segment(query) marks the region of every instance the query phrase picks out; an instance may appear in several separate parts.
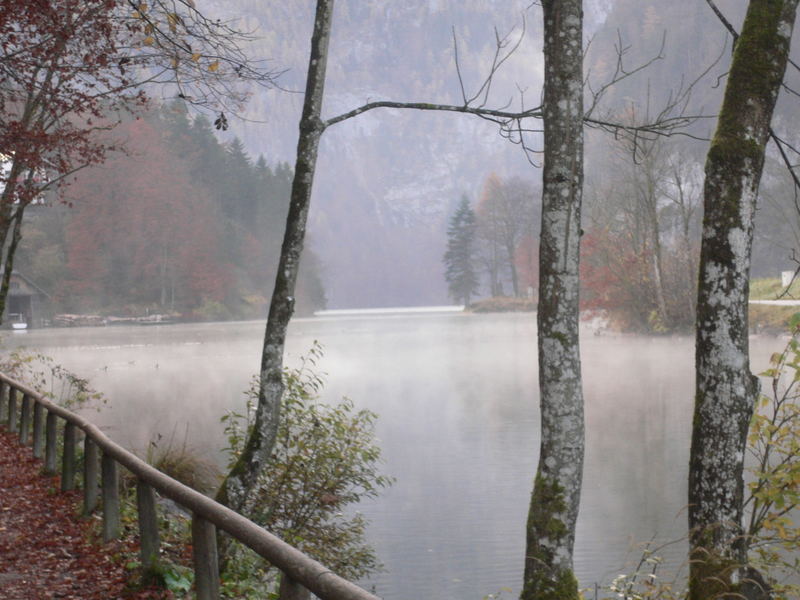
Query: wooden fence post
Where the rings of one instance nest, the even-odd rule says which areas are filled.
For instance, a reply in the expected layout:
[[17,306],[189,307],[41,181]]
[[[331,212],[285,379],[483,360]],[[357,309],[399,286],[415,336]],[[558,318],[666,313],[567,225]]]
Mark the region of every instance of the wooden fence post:
[[0,381],[0,421],[7,421],[7,409],[6,390],[8,386],[5,382]]
[[220,596],[220,588],[219,573],[215,526],[195,513],[192,522],[192,532],[194,565],[197,600],[218,600]]
[[43,449],[44,445],[43,440],[44,426],[44,407],[38,402],[34,402],[33,415],[33,456],[40,459],[43,455]]
[[113,458],[105,453],[103,453],[101,461],[102,492],[103,508],[103,540],[106,542],[119,537],[121,531],[120,512],[117,464]]
[[99,461],[98,448],[95,442],[87,435],[84,441],[84,515],[87,516],[94,512],[97,506],[99,494],[98,479],[98,466]]
[[140,559],[145,573],[152,573],[157,566],[160,546],[155,493],[151,487],[137,478],[137,506],[140,537]]
[[278,600],[310,600],[310,591],[301,585],[292,580],[289,576],[284,573],[281,573]]
[[28,394],[24,394],[22,400],[19,440],[21,445],[26,446],[29,442],[31,422],[32,402],[31,398]]
[[77,429],[75,425],[66,421],[64,429],[62,465],[61,486],[61,491],[72,491],[75,487],[76,453],[76,447]]
[[8,430],[13,433],[17,431],[18,426],[17,422],[16,389],[12,387],[9,388],[8,405]]
[[57,449],[57,415],[48,410],[46,421],[46,437],[45,460],[45,473],[51,475],[56,475]]

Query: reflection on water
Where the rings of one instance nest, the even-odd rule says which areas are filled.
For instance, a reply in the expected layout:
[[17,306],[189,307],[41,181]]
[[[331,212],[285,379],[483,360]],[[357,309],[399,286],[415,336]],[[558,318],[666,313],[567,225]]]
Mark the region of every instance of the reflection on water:
[[[344,395],[379,414],[378,432],[386,459],[385,472],[397,477],[397,484],[382,496],[359,507],[373,520],[369,535],[387,569],[372,582],[386,599],[413,598],[476,599],[505,587],[520,590],[525,521],[538,450],[538,393],[534,315],[468,315],[447,313],[324,317],[297,320],[291,325],[288,358],[291,364],[318,339],[326,349],[322,369],[328,373],[324,398],[333,401]],[[654,538],[670,541],[683,535],[693,387],[693,339],[585,335],[582,348],[587,427],[587,456],[575,556],[577,573],[583,585],[610,580],[629,561],[639,558],[634,544]],[[264,323],[245,322],[146,327],[41,330],[7,338],[7,345],[23,344],[43,350],[63,365],[89,378],[111,399],[111,408],[91,417],[120,442],[140,450],[155,433],[181,436],[188,426],[190,444],[214,456],[223,443],[219,418],[228,409],[243,405],[243,393],[259,362]],[[772,338],[756,338],[751,345],[756,369],[783,344]],[[678,564],[686,548],[679,544],[668,549],[667,556]]]

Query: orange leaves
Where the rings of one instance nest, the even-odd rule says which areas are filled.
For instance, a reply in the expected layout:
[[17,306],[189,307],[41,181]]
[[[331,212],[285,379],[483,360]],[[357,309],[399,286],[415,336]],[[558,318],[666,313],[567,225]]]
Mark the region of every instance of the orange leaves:
[[[0,558],[5,576],[0,583],[0,596],[7,598],[44,598],[57,597],[96,600],[126,596],[128,577],[123,565],[110,561],[107,554],[120,551],[126,545],[120,542],[111,547],[102,547],[88,542],[92,522],[76,518],[81,492],[53,493],[58,487],[57,480],[40,476],[41,463],[32,458],[30,449],[19,446],[14,435],[0,431]],[[147,590],[148,595],[136,597],[166,598],[168,592]]]

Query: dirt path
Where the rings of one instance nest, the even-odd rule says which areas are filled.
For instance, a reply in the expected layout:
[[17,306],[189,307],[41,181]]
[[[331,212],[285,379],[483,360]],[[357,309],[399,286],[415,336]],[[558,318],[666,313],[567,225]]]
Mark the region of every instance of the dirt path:
[[31,449],[20,447],[15,436],[0,427],[0,598],[7,600],[34,600],[56,598],[83,600],[110,600],[118,598],[170,598],[164,591],[134,591],[126,589],[129,574],[119,560],[113,560],[123,551],[136,549],[115,541],[105,545],[90,542],[92,527],[91,522],[78,516],[82,497],[80,492],[60,493],[58,479],[40,476],[41,462],[33,458]]

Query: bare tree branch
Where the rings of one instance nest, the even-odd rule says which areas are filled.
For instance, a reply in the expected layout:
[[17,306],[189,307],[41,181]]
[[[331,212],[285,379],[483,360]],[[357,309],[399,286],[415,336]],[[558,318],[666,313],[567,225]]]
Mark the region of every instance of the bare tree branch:
[[656,62],[663,59],[666,40],[666,32],[662,33],[662,38],[659,50],[656,55],[648,59],[631,69],[626,69],[624,65],[624,56],[630,50],[631,46],[624,46],[622,40],[619,30],[617,32],[618,40],[615,46],[617,58],[614,72],[606,83],[605,83],[596,91],[592,89],[588,72],[586,78],[586,83],[591,95],[591,101],[588,108],[585,112],[586,116],[591,115],[606,92],[614,85],[646,69]]
[[505,120],[518,120],[530,117],[541,118],[541,106],[521,112],[514,112],[490,109],[465,105],[454,105],[417,102],[376,101],[368,103],[350,111],[323,121],[323,126],[325,128],[377,108],[416,109],[414,110],[460,112],[487,117],[501,124]]
[[[526,110],[524,90],[518,87],[520,110],[516,111],[508,110],[509,102],[501,108],[486,108],[492,83],[500,68],[519,48],[526,30],[523,17],[522,32],[513,44],[509,40],[510,34],[502,37],[495,29],[495,51],[488,73],[475,93],[469,94],[464,83],[457,38],[453,28],[453,43],[456,73],[463,105],[421,102],[373,101],[352,110],[322,121],[322,127],[326,128],[374,109],[385,108],[454,112],[472,114],[498,125],[502,137],[521,146],[531,164],[539,166],[532,156],[540,154],[541,150],[533,148],[525,139],[532,134],[542,133],[542,128],[524,125],[526,119],[542,119],[542,105]],[[623,44],[620,35],[616,45],[617,61],[611,78],[594,91],[587,76],[585,83],[590,91],[592,100],[583,118],[587,126],[603,130],[618,136],[627,136],[634,142],[660,136],[682,135],[694,139],[707,139],[684,130],[697,119],[712,119],[716,115],[685,115],[686,109],[693,88],[717,63],[723,54],[687,86],[683,84],[671,94],[658,114],[651,120],[648,114],[641,123],[637,123],[635,117],[626,123],[610,117],[594,117],[593,113],[604,95],[612,86],[645,70],[654,63],[663,58],[666,39],[663,35],[659,50],[656,55],[630,68],[625,66],[624,58],[630,47]]]
[[137,0],[124,0],[128,11],[120,13],[120,18],[132,31],[128,56],[120,61],[120,69],[135,67],[156,72],[148,77],[150,81],[171,86],[177,97],[197,107],[218,111],[225,110],[238,113],[248,95],[246,87],[253,84],[264,87],[282,89],[276,80],[285,71],[269,68],[267,61],[254,61],[246,55],[245,46],[256,37],[240,30],[231,22],[209,18],[197,9],[193,0],[155,0],[148,5]]
[[733,49],[739,37],[738,33],[731,23],[727,19],[721,11],[715,4],[714,0],[706,0],[707,3],[712,10],[716,15],[721,22],[730,33],[733,38]]

